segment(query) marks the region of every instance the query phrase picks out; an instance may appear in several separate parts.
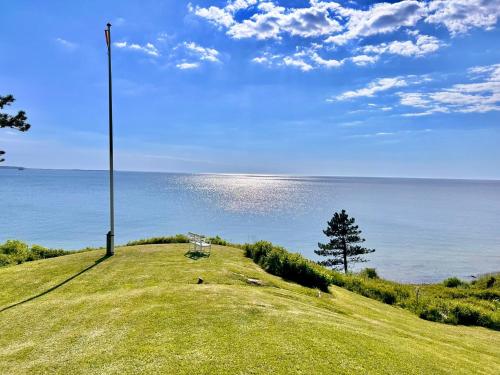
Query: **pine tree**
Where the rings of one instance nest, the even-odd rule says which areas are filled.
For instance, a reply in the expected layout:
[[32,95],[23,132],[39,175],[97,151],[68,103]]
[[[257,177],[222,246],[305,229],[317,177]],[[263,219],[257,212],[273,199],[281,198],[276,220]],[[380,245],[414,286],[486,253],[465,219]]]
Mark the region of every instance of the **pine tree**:
[[[9,128],[16,129],[22,132],[29,130],[31,126],[27,121],[26,115],[24,111],[20,111],[15,115],[10,115],[6,113],[0,113],[0,128]],[[0,96],[0,111],[6,106],[12,104],[15,100],[11,94],[6,96]],[[0,149],[0,164],[4,160],[1,156],[6,153]]]
[[316,255],[324,256],[329,258],[319,263],[325,266],[336,268],[343,267],[346,274],[348,271],[348,264],[353,263],[366,262],[362,255],[374,252],[375,250],[362,247],[358,244],[366,240],[360,237],[361,232],[355,224],[355,219],[349,217],[344,209],[340,212],[336,212],[328,223],[327,228],[322,232],[331,239],[326,244],[318,243],[319,250],[315,250]]

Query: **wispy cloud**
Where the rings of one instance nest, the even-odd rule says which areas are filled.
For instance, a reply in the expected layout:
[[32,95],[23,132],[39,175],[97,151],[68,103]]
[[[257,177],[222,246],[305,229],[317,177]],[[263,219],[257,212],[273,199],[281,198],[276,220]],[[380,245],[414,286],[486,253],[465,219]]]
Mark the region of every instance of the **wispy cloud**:
[[412,135],[430,133],[432,132],[432,129],[409,130],[385,131],[381,131],[372,133],[356,134],[347,136],[347,138],[376,138],[383,139],[392,138],[397,136],[408,135]]
[[[359,66],[364,66],[376,63],[384,55],[394,55],[404,57],[422,57],[438,51],[447,44],[433,35],[421,35],[419,30],[424,22],[431,25],[444,26],[452,36],[466,32],[472,28],[491,29],[500,17],[500,0],[433,0],[427,1],[409,0],[377,3],[362,9],[354,2],[343,2],[312,0],[305,6],[299,7],[289,6],[284,2],[257,0],[228,0],[224,6],[217,5],[205,6],[189,4],[188,8],[190,12],[216,26],[232,39],[246,39],[271,40],[269,45],[275,47],[275,41],[287,37],[296,42],[298,52],[273,58],[263,54],[252,59],[252,62],[262,64],[269,67],[281,66],[297,68],[305,72],[319,68],[337,68],[349,61]],[[379,44],[358,48],[355,44],[359,45],[377,35],[389,39]],[[345,46],[347,56],[332,56],[330,46]],[[407,39],[402,37],[398,30],[406,30]],[[273,56],[280,55],[267,49],[268,53]]]
[[175,54],[175,58],[177,61],[175,65],[178,69],[185,70],[190,70],[200,68],[204,62],[209,63],[221,63],[219,58],[220,54],[219,51],[213,48],[204,47],[194,42],[184,42],[174,47]]
[[[500,14],[500,0],[432,0],[427,2],[414,0],[404,0],[392,3],[387,2],[377,3],[365,9],[360,9],[348,3],[342,5],[333,1],[309,0],[309,6],[296,8],[278,5],[274,2],[257,0],[229,0],[224,7],[216,6],[202,7],[189,3],[188,8],[190,12],[224,29],[229,36],[236,39],[248,38],[265,39],[276,39],[286,35],[308,38],[325,37],[327,42],[337,44],[344,44],[351,40],[379,34],[386,34],[402,28],[414,27],[421,20],[431,24],[444,25],[453,35],[465,32],[472,28],[482,28],[489,29],[495,25]],[[245,10],[245,16],[240,15],[241,10]]]
[[428,16],[424,19],[427,23],[444,25],[450,32],[453,36],[459,34],[464,33],[473,28],[480,28],[488,30],[494,27],[500,15],[500,0],[433,0],[428,5]]
[[203,47],[193,42],[185,42],[184,47],[190,52],[201,60],[212,62],[220,62],[219,57],[218,59],[219,53],[216,49]]
[[387,43],[383,43],[376,45],[368,45],[360,48],[361,51],[365,53],[378,55],[385,54],[392,54],[410,57],[411,56],[420,57],[435,52],[445,44],[433,36],[423,35],[418,35],[415,41],[408,40],[406,41],[394,41]]
[[348,127],[346,128],[353,127],[357,127],[363,124],[364,124],[364,122],[359,120],[354,120],[356,121],[351,121],[343,122],[338,125],[341,127]]
[[331,36],[325,41],[333,44],[342,45],[353,39],[357,39],[379,34],[383,34],[391,32],[403,27],[410,27],[416,25],[417,22],[425,16],[426,12],[425,3],[411,0],[406,0],[395,3],[382,3],[376,4],[366,10],[361,10],[341,7],[337,9],[340,16],[347,20],[345,26],[345,31],[336,35]]
[[359,55],[351,57],[351,61],[355,63],[356,65],[360,66],[364,66],[370,64],[372,64],[378,61],[379,57],[377,56],[362,55]]
[[57,43],[65,49],[69,51],[73,51],[78,48],[78,44],[75,43],[59,37],[55,39]]
[[[237,0],[229,2],[223,7],[211,6],[207,8],[189,5],[189,10],[198,16],[204,18],[218,26],[226,28],[229,36],[236,39],[251,38],[262,39],[278,39],[285,34],[303,37],[315,37],[329,34],[340,31],[342,27],[336,18],[331,14],[331,10],[338,7],[337,3],[311,1],[310,7],[300,8],[286,8],[270,2],[261,2],[257,0]],[[238,11],[249,8],[255,9],[251,16],[240,21],[235,17]]]
[[400,103],[405,106],[421,109],[422,111],[403,114],[406,116],[427,116],[436,113],[450,113],[454,112],[465,113],[481,113],[493,111],[500,111],[500,64],[475,67],[469,69],[468,73],[474,76],[473,81],[468,83],[455,84],[450,87],[430,92],[410,92],[400,93]]
[[185,70],[196,69],[200,66],[199,63],[193,62],[184,62],[176,64],[176,67],[182,70]]
[[328,101],[340,101],[362,97],[374,97],[377,93],[390,90],[397,88],[405,87],[412,84],[416,84],[421,82],[426,79],[421,77],[415,76],[396,76],[398,77],[383,78],[379,78],[371,82],[365,87],[355,90],[347,91],[333,98],[328,99]]
[[298,68],[305,72],[322,67],[327,68],[337,68],[343,65],[345,60],[340,60],[332,58],[323,58],[318,52],[323,46],[319,44],[313,44],[308,48],[297,48],[296,52],[290,55],[264,53],[263,55],[253,58],[252,62],[265,65],[269,67],[274,66],[288,66]]
[[124,49],[141,52],[149,56],[155,57],[159,57],[160,53],[158,49],[153,43],[149,42],[145,43],[147,44],[142,45],[135,43],[129,43],[126,41],[120,41],[122,42],[117,42],[113,43],[114,46],[120,49]]

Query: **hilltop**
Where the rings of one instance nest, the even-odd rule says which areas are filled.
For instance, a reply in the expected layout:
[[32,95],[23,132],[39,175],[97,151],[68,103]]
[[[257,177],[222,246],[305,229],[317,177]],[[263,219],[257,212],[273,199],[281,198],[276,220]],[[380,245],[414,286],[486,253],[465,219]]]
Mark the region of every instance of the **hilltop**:
[[[247,374],[331,373],[406,374],[494,374],[500,369],[500,332],[478,327],[451,326],[422,320],[410,312],[378,302],[334,286],[326,293],[288,282],[267,273],[243,255],[243,250],[229,247],[214,246],[210,257],[193,259],[186,256],[188,244],[134,246],[119,248],[115,257],[105,258],[102,249],[0,268],[0,373],[12,374],[31,373],[98,373]],[[263,285],[249,284],[248,279],[259,279]],[[203,284],[197,285],[198,276],[203,278]]]

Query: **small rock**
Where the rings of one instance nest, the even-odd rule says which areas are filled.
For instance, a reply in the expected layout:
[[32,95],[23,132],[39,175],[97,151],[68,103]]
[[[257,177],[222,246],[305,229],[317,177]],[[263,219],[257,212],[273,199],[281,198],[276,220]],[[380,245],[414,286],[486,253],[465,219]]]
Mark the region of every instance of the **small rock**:
[[263,285],[262,281],[261,280],[248,278],[247,281],[247,283],[254,285]]
[[197,283],[197,284],[201,284],[205,281],[200,277],[199,277]]

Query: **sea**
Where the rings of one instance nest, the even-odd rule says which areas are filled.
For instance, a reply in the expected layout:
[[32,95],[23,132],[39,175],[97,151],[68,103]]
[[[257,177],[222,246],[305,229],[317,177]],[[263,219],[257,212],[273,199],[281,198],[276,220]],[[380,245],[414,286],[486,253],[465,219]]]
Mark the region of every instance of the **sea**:
[[[354,271],[368,266],[375,268],[382,277],[402,282],[423,283],[437,282],[453,275],[467,279],[480,274],[500,271],[500,181],[472,180],[342,177],[315,177],[271,175],[196,174],[137,172],[115,172],[116,244],[142,238],[192,232],[213,236],[218,235],[232,242],[240,243],[267,240],[314,260],[319,259],[314,252],[318,243],[328,241],[322,232],[334,212],[344,209],[355,219],[366,241],[364,245],[377,250],[366,257],[367,262],[355,266]],[[75,249],[104,246],[106,233],[109,229],[109,181],[107,171],[2,169],[0,173],[0,242],[16,239],[53,248]]]

